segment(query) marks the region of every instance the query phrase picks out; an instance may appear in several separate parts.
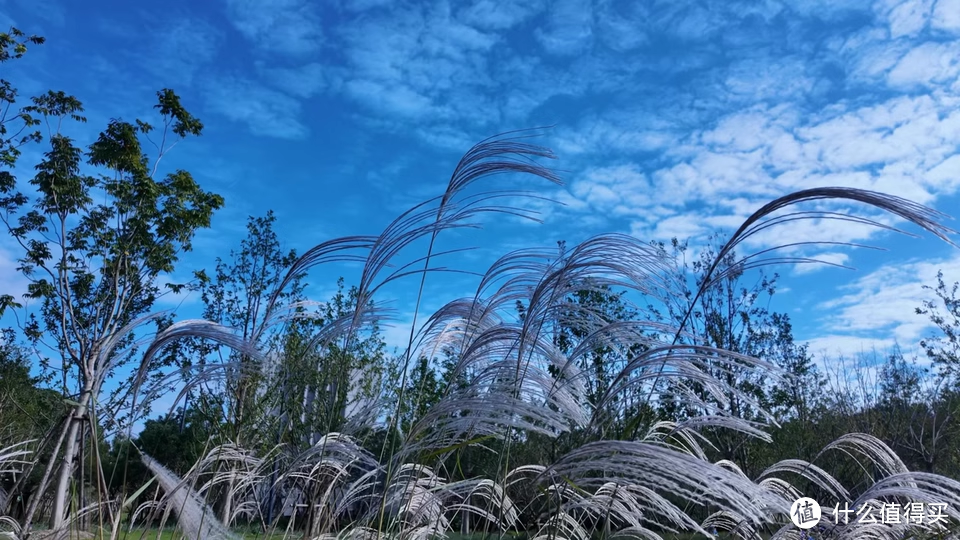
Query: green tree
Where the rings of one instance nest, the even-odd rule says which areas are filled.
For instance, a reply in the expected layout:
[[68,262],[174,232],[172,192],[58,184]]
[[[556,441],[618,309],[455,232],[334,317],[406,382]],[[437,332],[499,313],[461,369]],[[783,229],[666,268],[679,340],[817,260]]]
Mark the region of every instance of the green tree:
[[391,389],[397,375],[391,368],[379,326],[376,322],[356,330],[344,349],[343,341],[320,340],[331,326],[350,317],[357,308],[358,292],[356,287],[346,288],[344,278],[339,278],[336,291],[331,299],[323,304],[312,317],[301,318],[298,324],[292,325],[286,335],[282,358],[282,375],[283,393],[291,399],[286,401],[285,411],[289,421],[289,433],[295,437],[291,441],[300,446],[312,446],[322,434],[344,430],[353,414],[375,412],[357,410],[358,405],[378,399]]
[[[44,387],[42,378],[31,375],[30,362],[27,350],[16,341],[16,333],[11,329],[3,329],[0,333],[0,448],[26,441],[33,441],[27,449],[35,452],[44,438],[62,417],[64,403],[59,393]],[[33,455],[33,461],[22,475],[0,474],[0,490],[15,495],[6,499],[6,507],[0,499],[0,515],[12,515],[21,519],[25,510],[25,502],[36,489],[42,469],[49,461],[50,457],[43,455]]]
[[42,438],[46,432],[59,418],[55,417],[62,402],[55,394],[42,387],[43,378],[31,375],[29,354],[16,340],[16,335],[13,329],[0,329],[0,446],[5,442],[14,442]]
[[[10,82],[0,77],[0,167],[8,168],[14,166],[20,154],[20,147],[28,143],[41,140],[42,136],[40,131],[35,129],[40,123],[29,110],[15,108],[18,91]],[[0,33],[0,64],[13,59],[19,59],[26,53],[28,45],[39,45],[44,43],[44,38],[37,36],[27,36],[21,31],[12,27],[8,32]],[[9,182],[11,176],[9,171],[0,170],[0,181]],[[11,297],[5,296],[5,302],[0,305],[0,316],[8,303],[12,301]]]
[[[547,331],[554,346],[575,364],[584,383],[584,400],[603,421],[596,424],[604,428],[602,432],[584,430],[571,425],[570,430],[555,437],[547,437],[537,434],[527,434],[516,447],[521,463],[549,464],[580,445],[603,438],[610,439],[632,438],[655,421],[654,413],[643,390],[637,387],[604,400],[612,382],[632,358],[646,350],[646,345],[638,340],[625,347],[616,346],[606,339],[596,339],[595,333],[618,323],[639,321],[639,312],[628,300],[625,291],[587,279],[573,283],[573,292],[557,302],[557,310]],[[566,241],[558,241],[559,263],[566,259]],[[521,321],[526,315],[526,306],[518,301],[517,308]],[[561,376],[558,369],[550,365],[550,372],[555,379]]]
[[[241,240],[239,250],[231,250],[227,260],[217,257],[212,277],[202,270],[195,273],[196,283],[190,287],[199,292],[204,305],[203,318],[234,329],[246,340],[267,351],[275,354],[282,345],[282,328],[270,320],[276,311],[286,309],[302,299],[303,286],[298,275],[286,290],[278,291],[289,267],[297,260],[295,250],[284,251],[273,228],[276,218],[271,210],[263,217],[248,217],[246,237]],[[227,367],[222,387],[216,385],[200,399],[217,397],[224,409],[216,411],[217,417],[209,419],[221,428],[215,437],[218,442],[229,442],[239,447],[255,448],[276,443],[276,426],[270,417],[270,397],[284,399],[270,385],[268,367],[243,352],[230,349],[224,357],[224,348],[202,341],[193,343],[193,357],[201,364],[206,363],[214,356]],[[221,515],[226,523],[233,510],[232,481],[224,486],[220,504]],[[190,356],[183,359],[185,364],[192,363]]]
[[[51,91],[33,98],[12,117],[27,131],[44,124],[47,133],[33,132],[26,138],[4,140],[4,166],[11,170],[17,162],[17,145],[46,139],[49,146],[28,182],[33,192],[31,197],[17,190],[24,187],[9,170],[0,173],[0,219],[20,249],[19,269],[29,281],[27,298],[39,303],[38,311],[29,315],[23,328],[29,340],[59,357],[63,393],[74,403],[53,454],[62,455],[54,493],[51,526],[60,529],[66,517],[68,495],[81,444],[81,423],[90,422],[91,406],[100,407],[94,412],[110,410],[99,396],[105,380],[121,365],[132,358],[129,351],[119,352],[134,343],[134,324],[151,309],[161,291],[156,278],[172,272],[181,252],[189,251],[196,230],[209,226],[212,213],[223,204],[221,196],[202,190],[189,173],[180,169],[157,179],[158,164],[177,140],[201,134],[203,124],[183,107],[173,90],[159,90],[155,107],[162,119],[161,138],[152,161],[140,140],[148,140],[155,127],[144,121],[112,120],[85,152],[63,131],[69,120],[84,122],[82,102],[64,93]],[[16,30],[0,37],[0,58],[7,59],[23,53]],[[7,110],[15,107],[16,90],[4,83]],[[4,306],[13,305],[13,298],[5,296]]]
[[766,344],[759,357],[774,363],[784,370],[786,377],[768,389],[767,401],[770,411],[781,425],[771,430],[772,444],[754,444],[756,453],[770,455],[765,464],[770,464],[788,458],[810,459],[833,439],[811,436],[818,432],[817,425],[826,413],[824,388],[826,381],[809,353],[806,345],[796,345],[789,316],[781,313],[771,313]]
[[175,415],[163,416],[145,421],[143,429],[135,440],[135,444],[143,451],[173,471],[183,476],[201,458],[210,443],[211,437],[219,426],[211,422],[202,407],[191,407],[186,409],[180,408]]
[[441,375],[426,356],[420,356],[407,379],[408,389],[406,395],[410,397],[408,403],[398,403],[398,413],[400,417],[399,428],[405,433],[415,421],[423,416],[429,408],[439,402],[442,396],[444,384]]
[[763,340],[765,344],[757,356],[775,363],[786,372],[787,378],[769,390],[769,402],[771,410],[779,420],[796,420],[805,425],[810,425],[815,419],[816,414],[823,404],[825,380],[810,354],[806,345],[799,345],[795,343],[789,316],[781,313],[770,313],[770,327],[765,329],[766,335]]
[[[347,317],[356,304],[356,288],[346,289],[343,279],[338,280],[337,291],[328,303],[315,307],[305,302],[303,274],[287,279],[289,270],[298,258],[295,250],[283,250],[273,227],[276,221],[273,211],[264,216],[248,218],[247,235],[227,259],[217,258],[214,272],[210,275],[203,271],[194,273],[197,279],[192,288],[200,293],[206,319],[233,328],[246,340],[255,344],[262,354],[256,358],[234,349],[228,350],[201,341],[194,344],[192,358],[185,359],[185,363],[219,361],[225,366],[226,376],[222,382],[200,386],[207,398],[218,397],[223,406],[215,420],[222,429],[216,435],[218,444],[228,442],[242,448],[266,452],[281,442],[299,450],[310,446],[324,433],[343,430],[350,401],[360,396],[379,396],[386,367],[383,343],[376,325],[361,330],[345,351],[340,344],[314,339],[326,326]],[[219,509],[223,517],[232,515],[234,503],[227,494],[219,498]],[[229,480],[221,491],[225,494],[233,493]]]
[[933,292],[937,299],[924,301],[916,310],[917,315],[925,315],[934,327],[934,331],[920,342],[921,348],[936,371],[935,377],[929,376],[924,381],[929,388],[920,413],[912,415],[914,419],[906,446],[915,455],[921,457],[923,469],[955,476],[960,475],[960,451],[957,443],[960,439],[960,428],[956,421],[960,414],[960,296],[960,281],[948,286],[942,271],[938,271],[936,286],[924,285],[925,289]]
[[[248,235],[241,241],[239,250],[231,250],[228,261],[217,256],[213,275],[209,276],[204,270],[195,272],[196,282],[191,288],[200,293],[204,307],[203,318],[234,329],[246,340],[254,342],[264,349],[276,349],[280,344],[281,327],[272,324],[270,309],[281,310],[302,299],[303,285],[298,277],[285,291],[279,291],[271,307],[271,296],[283,280],[288,268],[297,258],[295,250],[283,251],[273,227],[276,220],[272,210],[262,217],[249,217],[247,225]],[[241,445],[245,431],[256,425],[257,387],[263,375],[261,367],[256,360],[240,352],[231,350],[224,357],[222,348],[202,342],[194,344],[194,355],[199,363],[206,363],[211,355],[216,355],[221,362],[229,366],[225,392],[219,393],[226,408],[223,412],[224,427],[228,430],[222,438]],[[191,357],[185,357],[184,364],[192,363]]]
[[[809,421],[811,410],[816,407],[824,382],[805,347],[794,344],[789,317],[769,310],[769,304],[776,291],[777,274],[768,275],[761,270],[748,274],[747,264],[732,251],[720,259],[711,276],[706,275],[719,255],[716,235],[691,261],[687,261],[687,243],[674,239],[669,246],[658,244],[665,253],[669,248],[680,263],[678,279],[682,290],[678,305],[667,306],[669,320],[678,325],[685,324],[685,332],[677,336],[680,342],[699,345],[760,359],[777,365],[786,372],[787,378],[782,385],[770,386],[766,372],[725,353],[705,363],[710,376],[727,384],[728,390],[724,404],[695,381],[690,386],[699,397],[700,404],[680,406],[669,400],[662,402],[662,411],[676,420],[706,414],[720,414],[755,422],[766,422],[764,412],[774,412],[781,420],[798,417]],[[762,458],[754,437],[747,433],[720,428],[706,430],[719,451],[719,457],[736,462],[748,472],[760,472]],[[702,287],[702,294],[694,293]]]
[[936,329],[934,333],[927,338],[921,341],[921,346],[927,356],[938,369],[941,377],[947,379],[949,383],[955,385],[960,379],[960,298],[957,293],[960,288],[960,282],[954,282],[951,287],[946,284],[942,271],[937,274],[937,284],[934,288],[925,284],[924,288],[934,292],[937,300],[925,300],[920,307],[916,308],[916,314],[927,316]]

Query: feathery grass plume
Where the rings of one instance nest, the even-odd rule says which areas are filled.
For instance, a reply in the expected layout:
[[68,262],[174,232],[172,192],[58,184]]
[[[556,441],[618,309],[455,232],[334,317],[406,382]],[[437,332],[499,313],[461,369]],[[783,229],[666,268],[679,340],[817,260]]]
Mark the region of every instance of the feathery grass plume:
[[7,473],[18,472],[21,466],[29,465],[29,461],[22,459],[34,453],[28,448],[35,440],[29,440],[16,443],[0,449],[0,473]]
[[[623,286],[650,295],[663,288],[662,276],[671,273],[660,252],[625,235],[603,235],[578,245],[564,261],[544,264],[545,251],[521,250],[499,259],[483,277],[474,300],[462,299],[446,305],[429,320],[418,342],[433,351],[445,344],[456,345],[460,352],[450,378],[472,373],[470,388],[448,388],[443,400],[414,427],[407,440],[417,441],[417,450],[425,450],[423,431],[428,430],[433,434],[432,449],[443,448],[455,439],[475,436],[499,436],[505,429],[521,429],[555,435],[575,426],[584,426],[591,413],[587,410],[582,375],[576,368],[576,359],[601,345],[620,347],[646,340],[640,329],[663,328],[652,323],[613,323],[597,319],[596,312],[564,301],[568,295],[588,287]],[[562,355],[546,328],[566,311],[566,318],[591,332],[571,355]],[[522,319],[514,323],[517,301],[525,305]],[[480,295],[501,281],[490,296],[481,300]]]
[[[487,213],[504,213],[531,219],[537,218],[532,212],[498,203],[506,198],[518,195],[518,191],[488,191],[477,194],[466,193],[467,188],[482,178],[512,172],[530,174],[558,183],[555,174],[534,162],[534,158],[553,158],[549,150],[524,142],[530,132],[516,132],[488,139],[473,147],[460,161],[443,196],[424,202],[398,217],[379,236],[353,236],[325,242],[308,251],[295,262],[268,301],[267,321],[289,320],[291,314],[273,310],[282,290],[314,266],[338,262],[362,262],[363,266],[357,294],[356,309],[341,321],[337,321],[315,335],[311,344],[318,348],[339,339],[341,349],[346,349],[366,322],[380,317],[369,317],[373,296],[384,285],[409,276],[421,275],[421,296],[426,273],[447,269],[432,266],[431,259],[451,252],[434,253],[433,246],[438,234],[443,230],[477,226],[474,220]],[[156,342],[157,346],[163,341],[188,337],[212,338],[224,345],[233,346],[227,332],[211,332],[213,327],[198,326],[194,329],[182,328],[180,332],[168,332]],[[403,249],[422,239],[427,239],[430,243],[426,256],[398,266],[393,261]],[[350,408],[350,412],[367,418],[373,406],[368,403]],[[253,352],[259,336],[255,334],[243,347]],[[417,271],[412,265],[421,263],[424,267]],[[384,272],[389,268],[397,268],[389,273]],[[336,386],[348,381],[335,381]],[[271,325],[262,325],[261,332]],[[147,357],[157,351],[149,350]],[[409,365],[409,354],[404,365]]]
[[[719,530],[726,531],[733,537],[742,540],[762,540],[763,538],[750,523],[744,522],[743,517],[737,514],[725,511],[714,512],[701,523],[701,527],[707,530]],[[796,531],[799,533],[801,531],[794,527],[790,531]],[[794,538],[801,540],[801,537],[798,533]]]
[[[131,384],[131,414],[135,415],[138,405],[138,398],[147,380],[153,365],[154,358],[166,346],[177,341],[190,338],[200,338],[228,347],[257,360],[263,360],[261,352],[257,347],[256,342],[245,339],[233,329],[210,321],[198,319],[191,319],[174,323],[156,335],[150,345],[144,353],[138,371]],[[227,368],[228,364],[220,364],[212,366],[202,366],[206,369],[213,370],[205,372],[208,378],[215,370],[222,370]]]
[[448,513],[454,514],[468,512],[497,526],[498,530],[505,530],[519,525],[519,510],[507,493],[504,487],[490,479],[469,479],[445,485],[445,491],[449,493],[452,500],[446,506]]
[[533,540],[589,540],[591,536],[589,531],[581,525],[577,518],[561,510],[551,515],[547,521],[539,529]]
[[[786,514],[789,508],[788,502],[755,484],[741,474],[682,452],[656,444],[628,441],[600,441],[584,445],[564,456],[544,472],[544,478],[561,478],[585,490],[611,481],[668,492],[689,504],[714,506],[743,518],[746,522],[757,525],[767,522],[776,514]],[[705,532],[696,527],[697,532]]]
[[680,423],[669,421],[658,421],[651,426],[641,440],[652,444],[660,444],[689,454],[703,460],[708,459],[701,443],[713,448],[712,443],[702,434]]
[[872,477],[868,466],[879,467],[884,477],[909,472],[908,468],[894,451],[882,441],[873,435],[862,433],[851,433],[842,436],[826,446],[818,455],[815,460],[827,452],[837,450],[853,458],[864,472]]
[[258,517],[262,502],[261,498],[267,475],[264,465],[265,460],[257,456],[252,452],[229,442],[212,448],[199,460],[192,474],[209,478],[195,490],[199,496],[204,496],[209,499],[219,489],[228,491],[227,497],[235,503],[229,516],[223,516],[223,524],[228,527],[240,516],[244,515],[249,518]]
[[21,531],[20,524],[14,519],[7,516],[0,516],[0,529],[9,529],[9,531],[0,530],[0,539],[5,540],[7,539],[12,540],[17,540],[20,536]]
[[233,534],[216,518],[213,512],[196,492],[175,474],[146,454],[141,454],[141,460],[154,476],[166,494],[167,504],[176,512],[179,525],[185,536],[191,540],[239,540],[237,536]]
[[[933,474],[909,472],[892,450],[876,437],[860,433],[853,433],[841,437],[824,448],[817,458],[829,451],[839,451],[849,456],[867,473],[880,472],[880,477],[855,497],[850,496],[851,491],[827,472],[814,464],[794,459],[784,460],[770,467],[761,474],[760,486],[790,501],[800,497],[802,492],[785,479],[776,477],[784,473],[812,483],[838,505],[824,507],[821,525],[827,538],[878,538],[891,539],[939,537],[960,525],[960,481]],[[912,503],[944,505],[942,513],[947,520],[944,527],[932,527],[929,523],[910,520],[899,509],[900,523],[884,522],[878,518],[886,504],[896,504],[903,508]],[[796,538],[794,525],[786,524],[770,538]],[[845,523],[841,514],[834,516],[832,511],[839,508],[857,510],[856,515],[850,515]],[[861,521],[861,509],[864,505],[877,522]],[[744,521],[735,511],[726,516],[742,528]],[[732,530],[717,523],[717,528]]]
[[[518,369],[529,375],[530,362],[522,364],[519,359],[525,340],[529,350],[547,359],[552,355],[548,345],[537,341],[537,334],[547,317],[537,315],[549,313],[549,307],[540,313],[536,311],[537,302],[528,298],[530,307],[520,331],[510,329],[502,322],[484,324],[495,310],[490,307],[496,305],[495,300],[475,301],[472,305],[462,301],[455,305],[460,321],[445,321],[437,327],[436,335],[449,336],[450,327],[462,329],[465,345],[457,369],[462,369],[470,360],[470,353],[477,350],[476,358],[491,367],[498,365],[490,360],[516,354]],[[668,346],[639,355],[621,374],[608,392],[608,396],[638,384],[652,380],[656,383],[661,377],[673,375],[684,380],[697,380],[722,406],[730,389],[723,387],[722,382],[704,373],[702,362],[705,357],[729,359],[731,365],[744,363],[758,370],[777,373],[775,366],[745,356],[713,348]],[[494,407],[500,406],[501,415],[488,401],[478,397],[478,388],[471,388],[459,395],[447,396],[454,398],[437,406],[420,425],[433,430],[434,435],[441,431],[435,428],[446,420],[448,427],[461,426],[461,431],[448,433],[439,446],[450,443],[469,434],[486,433],[480,428],[485,420],[491,428],[487,433],[503,432],[504,426],[530,428],[521,421],[513,420],[526,414],[521,400],[504,408],[504,401],[498,401]],[[806,192],[795,197],[788,197],[779,202],[792,203],[819,197],[843,195],[870,203],[903,216],[936,233],[943,238],[948,230],[931,221],[923,208],[899,199],[844,190],[828,190]],[[692,420],[691,424],[709,424],[740,429],[755,436],[766,438],[761,430],[736,418],[715,416]],[[524,278],[507,278],[507,284],[525,286],[540,292],[544,307],[556,303],[559,291],[545,291],[542,285],[550,279],[537,280],[536,276]],[[545,267],[524,259],[534,252],[520,252],[515,259],[506,259],[515,267],[543,273]],[[521,290],[513,289],[500,296],[513,302],[524,297]],[[464,420],[462,409],[479,411],[476,418]],[[502,384],[509,380],[499,371],[493,379]],[[505,271],[491,269],[486,276],[508,275]],[[769,212],[778,209],[777,205],[768,205],[764,211]],[[563,431],[562,420],[557,419],[557,431]],[[629,377],[631,370],[638,370],[641,376]],[[740,398],[750,402],[755,401],[742,393]],[[488,285],[494,278],[486,278],[481,287]],[[614,280],[614,284],[624,286],[624,280]],[[562,412],[576,412],[575,405]],[[812,217],[823,214],[809,213],[804,217]],[[731,249],[735,243],[728,243],[727,249]],[[470,305],[470,310],[464,313],[464,307]],[[677,336],[684,330],[682,326],[677,331]],[[574,405],[578,400],[574,399],[569,404]],[[538,372],[533,370],[534,381]],[[656,271],[645,275],[657,275]],[[459,410],[456,403],[463,404]],[[478,312],[480,317],[471,317]],[[560,413],[559,417],[570,415]],[[660,281],[659,287],[666,286]],[[707,274],[713,274],[714,268]]]
[[[708,424],[739,430],[763,439],[767,437],[755,424],[739,418],[723,415],[723,410],[731,396],[753,406],[772,423],[774,419],[760,405],[754,397],[708,372],[708,359],[718,370],[733,369],[735,366],[763,373],[775,381],[783,377],[783,371],[769,362],[745,355],[707,346],[662,344],[648,349],[638,354],[630,360],[611,382],[600,402],[601,406],[609,402],[618,394],[636,388],[647,388],[648,400],[656,395],[664,380],[676,380],[673,392],[682,392],[685,401],[696,404],[705,411],[716,409],[714,416],[709,413],[701,419],[690,419],[691,426],[698,423],[704,425]],[[712,405],[703,401],[692,392],[687,392],[688,382],[697,382],[717,404]]]
[[[744,241],[766,229],[794,221],[814,219],[846,221],[868,225],[913,236],[907,232],[872,219],[834,212],[822,211],[805,211],[774,215],[780,210],[803,202],[844,200],[858,202],[894,215],[932,233],[952,246],[958,246],[949,238],[957,232],[939,222],[950,217],[928,207],[900,197],[862,189],[841,187],[821,187],[794,192],[769,202],[749,216],[717,253],[715,261],[707,271],[694,299],[693,305],[701,295],[730,272],[741,271],[746,267],[753,268],[771,264],[782,264],[786,262],[821,262],[810,259],[773,258],[760,260],[749,260],[754,256],[743,258],[747,266],[737,265],[719,274],[714,274],[725,257]],[[822,242],[811,241],[798,244],[787,244],[764,250],[758,254],[765,254],[773,251],[798,245],[817,244]],[[857,244],[828,242],[828,244],[853,246]],[[690,313],[688,312],[681,327],[685,325]]]
[[765,230],[793,221],[814,219],[846,221],[868,225],[913,236],[909,233],[868,218],[827,211],[800,211],[777,215],[782,209],[805,202],[831,200],[844,200],[858,202],[894,215],[917,225],[953,246],[957,245],[949,237],[957,232],[941,224],[940,220],[950,218],[945,214],[903,198],[863,189],[836,187],[821,187],[794,192],[769,202],[749,216],[718,251],[713,262],[707,270],[680,322],[673,342],[677,343],[703,294],[733,273],[775,264],[823,262],[818,260],[800,257],[772,257],[760,259],[756,257],[784,249],[807,245],[827,244],[866,247],[851,243],[811,241],[774,246],[743,257],[724,271],[717,273],[720,264],[744,241]]
[[797,488],[787,481],[776,477],[771,477],[769,478],[764,478],[758,482],[759,486],[789,501],[793,501],[804,496]]
[[[361,447],[349,436],[338,433],[328,433],[315,444],[294,457],[275,483],[283,486],[288,496],[283,505],[309,505],[327,508],[331,520],[335,520],[350,510],[364,496],[355,494],[373,483],[367,475],[380,472],[379,465],[373,455]],[[356,482],[362,482],[365,476],[367,481],[358,486]]]
[[786,459],[772,465],[762,472],[759,477],[761,483],[768,478],[777,478],[772,475],[780,475],[784,473],[795,474],[808,480],[831,496],[833,500],[842,501],[849,500],[850,495],[847,489],[837,480],[827,472],[818,466],[800,459]]

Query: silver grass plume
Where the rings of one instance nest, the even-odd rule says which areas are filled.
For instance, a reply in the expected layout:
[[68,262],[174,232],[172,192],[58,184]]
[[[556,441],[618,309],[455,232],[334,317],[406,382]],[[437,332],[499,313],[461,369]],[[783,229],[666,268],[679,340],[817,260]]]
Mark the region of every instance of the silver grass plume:
[[[563,457],[544,474],[548,476],[557,475],[570,479],[580,486],[585,487],[612,480],[666,491],[692,502],[711,505],[730,510],[739,509],[751,522],[762,523],[769,519],[772,513],[786,513],[785,501],[769,494],[741,474],[682,452],[649,443],[628,441],[600,441],[587,444]],[[596,476],[602,471],[604,476]]]
[[176,475],[147,455],[141,453],[141,460],[156,478],[160,486],[165,491],[169,506],[176,512],[179,525],[185,536],[190,540],[239,540],[239,537],[230,532],[215,516],[213,512],[196,492]]
[[22,459],[34,453],[27,447],[35,441],[28,440],[17,443],[11,445],[0,449],[0,473],[18,472],[20,466],[27,465],[30,463]]

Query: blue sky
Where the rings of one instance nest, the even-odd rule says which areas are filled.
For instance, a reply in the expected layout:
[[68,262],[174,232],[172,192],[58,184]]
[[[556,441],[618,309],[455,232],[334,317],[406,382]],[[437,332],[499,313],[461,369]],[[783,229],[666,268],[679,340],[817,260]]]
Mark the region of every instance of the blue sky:
[[[4,65],[4,75],[27,95],[60,88],[84,100],[90,122],[74,135],[87,144],[111,117],[148,118],[156,90],[170,86],[206,125],[204,137],[179,144],[164,166],[189,169],[204,187],[224,195],[226,204],[171,279],[182,280],[240,242],[246,217],[274,209],[286,246],[302,250],[333,236],[376,233],[404,208],[441,192],[459,156],[478,140],[509,129],[554,125],[538,142],[557,151],[564,187],[523,180],[522,184],[564,204],[536,204],[546,223],[490,222],[481,233],[451,237],[450,244],[480,247],[455,265],[480,270],[509,249],[577,242],[597,233],[617,230],[646,239],[691,238],[694,245],[715,231],[732,232],[746,216],[771,198],[803,188],[830,185],[862,187],[904,196],[951,214],[960,214],[960,0],[753,2],[481,1],[472,3],[278,0],[167,1],[161,4],[112,1],[0,0],[0,23],[49,38],[21,61]],[[890,251],[814,250],[806,253],[857,267],[857,272],[828,268],[780,268],[782,286],[771,307],[794,317],[796,335],[818,352],[847,353],[899,343],[908,349],[929,331],[913,311],[941,268],[949,281],[960,280],[960,252],[928,237],[906,238],[834,222],[791,226],[756,239],[751,248],[811,239],[871,243]],[[472,291],[474,283],[462,278],[433,281],[424,311]],[[352,276],[349,267],[315,274],[311,292],[318,301],[328,297],[338,275]],[[12,273],[10,246],[0,241],[0,281],[9,291],[23,285]],[[167,298],[181,316],[196,316],[197,298]],[[393,290],[399,321],[411,319],[410,294]],[[407,330],[401,324],[387,335],[396,344]]]

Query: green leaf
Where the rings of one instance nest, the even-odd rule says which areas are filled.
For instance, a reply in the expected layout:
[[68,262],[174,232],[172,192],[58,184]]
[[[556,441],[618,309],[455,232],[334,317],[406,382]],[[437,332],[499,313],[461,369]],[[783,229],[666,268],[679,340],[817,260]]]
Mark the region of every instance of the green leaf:
[[434,451],[426,455],[423,459],[428,460],[436,458],[446,453],[471,446],[478,443],[496,438],[492,435],[485,435],[483,436],[477,437],[443,448]]
[[155,477],[151,477],[147,482],[122,502],[121,509],[128,507],[131,504],[150,487],[155,480]]
[[2,317],[5,310],[9,307],[19,309],[23,307],[21,304],[17,303],[12,295],[0,295],[0,317]]

